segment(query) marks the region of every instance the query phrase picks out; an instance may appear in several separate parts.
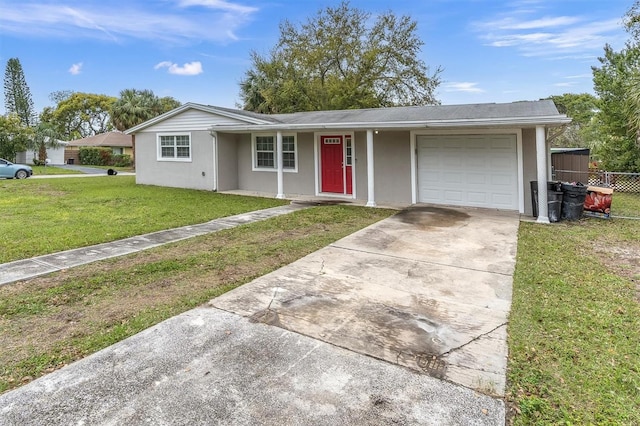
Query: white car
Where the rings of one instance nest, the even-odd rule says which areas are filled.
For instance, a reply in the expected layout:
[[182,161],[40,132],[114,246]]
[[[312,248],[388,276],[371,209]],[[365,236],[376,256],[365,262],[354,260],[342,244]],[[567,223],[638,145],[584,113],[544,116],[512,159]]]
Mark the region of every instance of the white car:
[[30,166],[19,164],[15,164],[7,160],[0,158],[0,178],[4,178],[11,179],[15,178],[18,179],[24,179],[32,176],[33,172],[32,168]]

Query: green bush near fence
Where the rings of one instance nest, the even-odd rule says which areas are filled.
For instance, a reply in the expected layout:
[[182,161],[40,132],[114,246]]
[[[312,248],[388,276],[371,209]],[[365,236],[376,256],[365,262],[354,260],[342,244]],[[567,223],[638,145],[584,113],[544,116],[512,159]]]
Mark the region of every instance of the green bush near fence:
[[113,154],[111,150],[107,148],[81,147],[79,150],[79,160],[81,164],[86,165],[106,166],[127,167],[131,166],[131,156],[124,154]]

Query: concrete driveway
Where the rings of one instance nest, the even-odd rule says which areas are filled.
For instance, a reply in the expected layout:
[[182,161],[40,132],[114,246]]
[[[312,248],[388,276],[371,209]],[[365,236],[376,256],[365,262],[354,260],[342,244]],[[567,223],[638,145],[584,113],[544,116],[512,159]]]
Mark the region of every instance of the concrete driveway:
[[504,395],[507,353],[506,328],[511,299],[512,278],[515,263],[518,214],[483,210],[424,207],[411,208],[343,239],[280,270],[262,277],[211,302],[211,306],[321,340],[350,350],[394,363],[492,395]]
[[505,407],[499,396],[504,392],[506,360],[506,322],[510,304],[518,222],[517,214],[483,210],[424,207],[408,209],[211,301],[209,305],[184,313],[78,362],[0,396],[0,424],[266,424],[271,425],[334,424],[457,424],[504,425]]

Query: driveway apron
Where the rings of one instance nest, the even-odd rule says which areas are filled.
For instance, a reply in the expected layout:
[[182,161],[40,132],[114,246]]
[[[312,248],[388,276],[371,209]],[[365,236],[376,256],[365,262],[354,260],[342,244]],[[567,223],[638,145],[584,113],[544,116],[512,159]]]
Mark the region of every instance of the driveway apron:
[[425,424],[504,425],[506,408],[500,396],[504,393],[506,361],[506,322],[510,304],[518,222],[518,214],[483,210],[416,206],[384,220],[211,301],[206,305],[172,318],[90,356],[0,396],[0,424],[14,425],[113,424],[348,425]]
[[519,218],[515,213],[476,209],[464,209],[418,206],[409,209],[347,237],[294,263],[213,300],[212,306],[318,339],[350,350],[394,363],[492,395],[504,395],[507,354],[506,327],[510,305]]

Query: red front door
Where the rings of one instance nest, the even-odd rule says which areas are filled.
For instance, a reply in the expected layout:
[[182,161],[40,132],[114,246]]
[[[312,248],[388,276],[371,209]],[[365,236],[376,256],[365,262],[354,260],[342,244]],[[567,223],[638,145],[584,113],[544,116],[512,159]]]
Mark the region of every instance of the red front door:
[[321,163],[322,185],[322,192],[337,193],[344,194],[344,174],[343,163],[344,159],[343,136],[321,136],[320,145],[321,143]]

